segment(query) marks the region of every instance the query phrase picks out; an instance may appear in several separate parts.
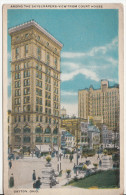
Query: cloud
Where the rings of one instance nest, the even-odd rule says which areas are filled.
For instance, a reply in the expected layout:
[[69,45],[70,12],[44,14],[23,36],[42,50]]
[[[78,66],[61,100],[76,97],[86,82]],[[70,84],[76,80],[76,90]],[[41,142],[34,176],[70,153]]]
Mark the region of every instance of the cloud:
[[62,55],[63,61],[62,59],[61,65],[62,71],[61,78],[62,82],[74,80],[73,79],[79,74],[85,75],[88,80],[88,78],[97,82],[104,78],[110,78],[114,80],[115,76],[118,77],[118,54],[118,39],[116,36],[111,42],[102,46],[98,47],[93,47],[90,51],[86,52],[63,52]]
[[77,96],[79,94],[77,92],[69,91],[67,91],[61,90],[61,96]]
[[68,69],[68,67],[71,71],[71,69],[75,69],[79,67],[79,65],[75,63],[71,62],[62,62],[62,66]]
[[62,58],[71,58],[82,57],[86,55],[86,53],[82,53],[72,52],[62,52],[61,55]]
[[11,59],[11,52],[8,52],[7,55],[8,60],[10,61]]
[[105,45],[106,46],[95,47],[90,50],[91,51],[85,52],[62,52],[61,55],[62,58],[72,58],[70,59],[74,58],[77,58],[89,56],[94,56],[100,54],[104,54],[102,55],[106,54],[107,51],[110,50],[114,49],[118,47],[118,39],[116,36],[112,41],[112,42]]
[[65,73],[62,73],[61,76],[61,81],[64,82],[62,81],[67,81],[71,80],[76,76],[79,74],[81,74],[85,76],[87,77],[85,78],[89,78],[93,80],[98,81],[100,80],[97,74],[93,71],[88,69],[82,68],[83,69],[78,69],[74,71],[67,73],[69,72]]
[[107,61],[114,65],[117,65],[118,63],[118,61],[111,57],[105,59],[107,60]]
[[11,79],[12,78],[8,77],[8,86],[11,86]]
[[71,102],[71,104],[65,103],[61,103],[61,108],[63,108],[63,106],[66,110],[66,114],[70,116],[76,115],[74,116],[78,117],[78,104],[76,103],[72,104]]

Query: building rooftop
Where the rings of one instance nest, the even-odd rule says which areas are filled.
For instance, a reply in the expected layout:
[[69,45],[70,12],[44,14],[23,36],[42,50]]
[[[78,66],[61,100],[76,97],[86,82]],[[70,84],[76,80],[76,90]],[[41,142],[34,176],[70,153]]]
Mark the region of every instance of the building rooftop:
[[[103,81],[108,81],[108,88],[119,88],[119,84],[117,84],[117,83],[111,86],[110,85],[108,80],[107,79],[103,79],[102,81],[101,79],[101,83]],[[85,90],[89,91],[90,88],[92,88],[94,90],[101,90],[101,88],[96,88],[96,89],[92,86],[94,85],[89,85],[91,86],[88,88],[80,89],[77,91],[81,91]]]
[[101,133],[100,132],[100,131],[96,126],[92,125],[88,125],[88,131],[93,132]]
[[11,36],[11,34],[19,31],[23,29],[25,29],[32,26],[36,28],[48,37],[54,42],[60,46],[62,49],[63,46],[64,45],[57,40],[49,33],[36,22],[33,20],[31,20],[27,22],[16,26],[9,29],[9,33]]

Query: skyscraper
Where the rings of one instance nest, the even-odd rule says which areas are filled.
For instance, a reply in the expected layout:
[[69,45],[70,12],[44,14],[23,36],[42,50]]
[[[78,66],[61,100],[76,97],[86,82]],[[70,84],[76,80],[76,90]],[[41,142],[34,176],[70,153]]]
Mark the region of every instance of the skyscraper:
[[11,67],[12,89],[12,111],[11,115],[12,119],[11,131],[12,143],[12,149],[17,148],[23,147],[25,151],[29,150],[30,151],[34,149],[36,145],[44,144],[48,144],[52,146],[58,144],[60,108],[60,52],[63,45],[58,41],[38,24],[33,20],[15,27],[9,29],[9,33],[11,37],[11,50],[12,56]]
[[119,86],[117,85],[115,85],[111,87],[109,86],[109,82],[106,80],[101,80],[101,88],[99,89],[94,89],[93,86],[90,86],[89,89],[87,89],[79,90],[78,95],[78,109],[79,117],[86,119],[88,119],[89,116],[96,117],[103,117],[103,123],[107,125],[111,130],[119,130],[119,115],[120,111],[119,96]]

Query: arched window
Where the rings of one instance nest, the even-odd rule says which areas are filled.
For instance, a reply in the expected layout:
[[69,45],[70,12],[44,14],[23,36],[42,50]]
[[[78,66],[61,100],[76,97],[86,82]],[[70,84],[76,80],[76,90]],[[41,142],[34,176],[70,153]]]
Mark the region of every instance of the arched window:
[[51,132],[50,126],[49,128],[48,126],[45,130],[46,135],[47,134],[50,134]]
[[14,133],[21,133],[21,129],[17,127],[14,128]]
[[30,133],[31,130],[29,126],[25,126],[23,129],[23,132],[26,133]]
[[42,133],[42,127],[41,126],[37,126],[35,130],[35,133]]
[[53,132],[53,134],[58,134],[58,128],[56,127]]

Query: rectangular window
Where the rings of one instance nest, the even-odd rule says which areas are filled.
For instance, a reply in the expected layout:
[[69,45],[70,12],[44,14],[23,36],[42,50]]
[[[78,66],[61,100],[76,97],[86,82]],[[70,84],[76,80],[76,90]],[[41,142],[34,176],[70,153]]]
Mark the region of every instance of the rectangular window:
[[28,111],[30,111],[30,105],[28,105],[27,108]]
[[36,105],[36,112],[38,112],[38,105]]
[[42,112],[42,106],[40,106],[40,112]]
[[28,121],[30,121],[30,115],[28,115]]
[[46,61],[47,59],[47,64],[49,64],[50,60],[49,52],[48,54],[47,52]]
[[20,115],[18,118],[19,123],[21,120]]
[[25,45],[25,56],[28,52],[28,45]]
[[24,116],[24,123],[26,120],[26,116]]
[[42,122],[42,116],[40,116],[40,122]]
[[36,122],[38,122],[38,116],[36,116]]
[[16,54],[19,54],[19,48],[17,46],[16,50]]

